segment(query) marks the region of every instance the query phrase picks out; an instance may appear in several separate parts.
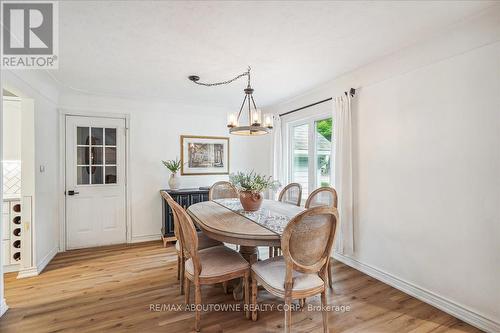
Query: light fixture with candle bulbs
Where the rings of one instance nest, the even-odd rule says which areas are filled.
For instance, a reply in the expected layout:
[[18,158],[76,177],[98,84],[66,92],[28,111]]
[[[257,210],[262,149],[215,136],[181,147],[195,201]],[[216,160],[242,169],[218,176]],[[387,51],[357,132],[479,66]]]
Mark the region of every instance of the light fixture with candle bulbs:
[[[247,71],[229,80],[215,83],[205,83],[199,82],[199,76],[193,75],[187,78],[198,85],[209,86],[214,86],[230,84],[240,78],[246,76],[248,80],[247,86],[244,90],[245,94],[242,104],[238,113],[229,113],[227,120],[227,126],[229,129],[230,134],[253,136],[269,134],[273,127],[273,114],[265,114],[263,117],[261,110],[257,108],[253,95],[254,89],[251,88],[250,81],[251,78],[250,73],[251,68],[249,66]],[[240,122],[248,110],[248,125],[240,125]]]

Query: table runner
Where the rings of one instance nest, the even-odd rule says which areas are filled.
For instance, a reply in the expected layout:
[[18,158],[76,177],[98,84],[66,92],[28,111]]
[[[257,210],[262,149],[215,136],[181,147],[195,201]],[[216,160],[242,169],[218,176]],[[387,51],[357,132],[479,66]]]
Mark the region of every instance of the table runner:
[[286,226],[291,219],[291,217],[281,214],[279,214],[266,206],[265,201],[259,210],[252,212],[244,210],[241,204],[239,199],[235,198],[230,198],[228,199],[217,199],[213,201],[230,210],[240,215],[245,217],[263,227],[281,236]]

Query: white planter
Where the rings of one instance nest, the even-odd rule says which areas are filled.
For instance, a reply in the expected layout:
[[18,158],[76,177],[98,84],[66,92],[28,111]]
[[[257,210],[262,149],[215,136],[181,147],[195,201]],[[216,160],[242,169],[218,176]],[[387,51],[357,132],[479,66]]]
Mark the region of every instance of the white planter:
[[172,189],[179,189],[180,187],[180,177],[178,177],[176,173],[172,173],[170,176],[168,183],[171,190]]

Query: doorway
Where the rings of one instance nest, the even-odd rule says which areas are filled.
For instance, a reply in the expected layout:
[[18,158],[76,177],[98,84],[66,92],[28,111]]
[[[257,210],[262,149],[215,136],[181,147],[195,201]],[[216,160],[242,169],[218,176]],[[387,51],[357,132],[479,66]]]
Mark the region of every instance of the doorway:
[[66,221],[65,225],[66,249],[74,249],[123,243],[127,241],[126,204],[126,121],[122,118],[109,118],[65,115],[65,203]]
[[2,93],[2,172],[2,217],[1,248],[3,272],[18,272],[18,279],[35,275],[37,271],[34,262],[35,257],[33,251],[35,240],[33,236],[34,218],[32,212],[35,190],[34,172],[35,167],[34,114],[34,104],[32,99],[18,96],[4,89]]
[[331,174],[331,157],[333,125],[331,116],[326,114],[288,122],[288,132],[287,136],[288,142],[288,181],[301,184],[303,200],[314,190],[320,187],[329,186],[333,183],[333,178]]

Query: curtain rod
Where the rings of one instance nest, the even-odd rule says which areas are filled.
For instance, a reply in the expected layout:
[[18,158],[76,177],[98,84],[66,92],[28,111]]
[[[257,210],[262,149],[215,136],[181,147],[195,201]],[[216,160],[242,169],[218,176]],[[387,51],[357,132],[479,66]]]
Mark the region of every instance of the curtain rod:
[[[333,99],[332,97],[325,99],[308,105],[292,110],[278,115],[281,116],[279,117],[283,116],[299,111],[316,105],[329,101]],[[355,93],[356,90],[354,88],[350,88],[349,93],[351,97],[354,97]],[[344,92],[347,97],[348,92]]]

